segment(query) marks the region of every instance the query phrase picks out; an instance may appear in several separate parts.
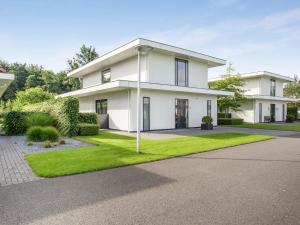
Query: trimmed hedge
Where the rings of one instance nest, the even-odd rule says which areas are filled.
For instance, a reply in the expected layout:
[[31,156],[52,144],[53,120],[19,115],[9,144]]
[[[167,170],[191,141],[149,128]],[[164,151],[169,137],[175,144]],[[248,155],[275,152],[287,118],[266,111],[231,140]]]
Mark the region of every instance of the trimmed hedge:
[[86,136],[97,135],[99,131],[99,126],[96,124],[80,123],[78,125],[78,135],[81,136]]
[[78,129],[77,125],[78,125],[79,103],[78,99],[73,97],[64,97],[66,98],[61,98],[31,105],[28,105],[24,107],[23,108],[24,111],[44,112],[48,113],[53,116],[57,119],[57,127],[62,135],[67,136],[73,136],[77,135]]
[[297,119],[298,114],[297,110],[298,111],[297,107],[295,106],[288,106],[287,109],[287,115],[290,115],[294,117],[294,119]]
[[238,125],[243,123],[243,119],[237,118],[218,118],[218,125]]
[[97,124],[98,124],[98,118],[96,113],[79,113],[78,118],[78,122],[81,123]]
[[20,135],[25,133],[27,129],[27,121],[26,119],[29,113],[27,112],[12,111],[5,114],[4,113],[3,125],[2,127],[6,135]]
[[231,118],[231,113],[217,113],[217,118]]

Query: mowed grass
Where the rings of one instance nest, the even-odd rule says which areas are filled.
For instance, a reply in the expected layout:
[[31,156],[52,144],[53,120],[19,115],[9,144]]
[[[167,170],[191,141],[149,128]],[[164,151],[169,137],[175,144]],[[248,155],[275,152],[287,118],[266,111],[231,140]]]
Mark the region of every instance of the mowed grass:
[[107,132],[101,132],[98,136],[80,137],[76,139],[94,144],[97,146],[67,150],[30,154],[25,156],[36,175],[43,177],[53,177],[81,173],[106,169],[142,163],[180,156],[208,151],[226,147],[235,146],[260,141],[271,139],[271,136],[242,134],[237,133],[215,134],[203,136],[199,136],[162,140],[142,140],[141,149],[141,154],[136,154],[135,150],[136,143],[135,138],[121,135],[114,134]]
[[248,128],[257,129],[274,130],[291,131],[293,131],[300,132],[300,125],[299,123],[287,124],[270,124],[262,123],[258,124],[242,123],[244,124],[236,125],[228,125],[232,127]]

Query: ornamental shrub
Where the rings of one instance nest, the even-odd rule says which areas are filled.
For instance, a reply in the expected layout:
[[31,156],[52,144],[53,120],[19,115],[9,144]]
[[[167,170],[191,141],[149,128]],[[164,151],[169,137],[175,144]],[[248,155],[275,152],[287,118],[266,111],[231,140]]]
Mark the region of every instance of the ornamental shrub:
[[78,118],[78,122],[81,123],[97,124],[98,124],[98,118],[96,113],[79,113]]
[[86,136],[97,135],[99,131],[99,125],[95,124],[81,123],[79,123],[78,126],[78,135],[82,136]]
[[40,141],[47,141],[45,140],[53,141],[57,141],[59,137],[59,133],[56,128],[52,127],[44,127],[38,126],[34,126],[30,128],[29,128],[26,134],[28,139],[28,140],[37,142]]
[[205,124],[212,124],[213,120],[212,117],[208,116],[204,116],[203,118],[202,116],[202,122]]
[[237,118],[218,118],[218,125],[238,125],[243,123],[243,119]]
[[287,109],[287,115],[290,115],[294,117],[294,119],[297,119],[298,110],[296,106],[288,106]]
[[33,112],[27,116],[27,127],[38,126],[43,126],[41,127],[50,126],[55,126],[56,122],[53,116],[50,115],[46,113]]

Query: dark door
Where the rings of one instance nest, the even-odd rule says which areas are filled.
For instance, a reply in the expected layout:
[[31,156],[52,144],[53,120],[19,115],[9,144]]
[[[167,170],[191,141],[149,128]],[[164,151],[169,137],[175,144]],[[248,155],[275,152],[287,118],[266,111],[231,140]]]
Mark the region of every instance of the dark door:
[[259,123],[262,123],[263,122],[262,117],[262,103],[259,103]]
[[275,104],[270,104],[270,110],[271,122],[275,122]]
[[95,105],[95,110],[98,115],[99,124],[101,129],[108,129],[109,127],[109,117],[107,113],[107,99],[103,99],[99,100],[96,100]]
[[282,107],[282,121],[285,121],[285,104],[283,104]]
[[150,98],[148,97],[143,97],[143,131],[149,131],[150,129]]
[[180,128],[187,128],[188,126],[188,100],[186,99],[176,99],[175,102],[175,126],[177,129]]

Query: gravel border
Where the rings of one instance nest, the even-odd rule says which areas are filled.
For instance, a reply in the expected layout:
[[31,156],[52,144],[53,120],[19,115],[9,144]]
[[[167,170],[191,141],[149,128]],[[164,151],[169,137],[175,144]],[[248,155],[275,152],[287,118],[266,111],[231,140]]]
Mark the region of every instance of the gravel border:
[[23,153],[32,153],[45,152],[63,150],[75,148],[85,147],[94,146],[94,145],[76,140],[71,138],[63,138],[64,141],[65,139],[66,144],[60,145],[59,144],[50,148],[47,148],[43,147],[43,142],[32,142],[33,144],[32,146],[28,146],[27,144],[28,142],[26,136],[11,136],[10,139],[11,142],[18,145],[21,149]]

